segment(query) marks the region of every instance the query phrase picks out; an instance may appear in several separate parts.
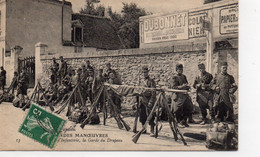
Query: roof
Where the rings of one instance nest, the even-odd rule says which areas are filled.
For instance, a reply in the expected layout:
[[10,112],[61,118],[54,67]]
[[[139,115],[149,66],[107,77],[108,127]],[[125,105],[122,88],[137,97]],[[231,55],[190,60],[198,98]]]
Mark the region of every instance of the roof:
[[[46,0],[48,1],[55,2],[61,4],[63,3],[62,0]],[[65,1],[64,2],[65,5],[69,5],[72,6],[71,2]]]
[[101,49],[112,50],[120,49],[122,44],[121,43],[119,38],[114,28],[111,23],[111,20],[107,18],[95,16],[85,14],[81,14],[75,13],[77,14],[72,14],[72,20],[76,20],[80,19],[80,20],[84,25],[84,35],[83,40],[84,38],[84,44],[88,47],[93,47]]

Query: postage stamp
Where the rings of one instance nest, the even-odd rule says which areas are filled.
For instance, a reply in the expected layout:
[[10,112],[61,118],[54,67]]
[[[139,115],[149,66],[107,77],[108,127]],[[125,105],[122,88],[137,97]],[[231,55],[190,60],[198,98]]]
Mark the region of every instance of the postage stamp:
[[32,103],[29,111],[27,115],[19,130],[19,132],[49,147],[49,148],[53,148],[58,139],[59,136],[66,121],[62,119],[51,113],[50,113],[39,107]]

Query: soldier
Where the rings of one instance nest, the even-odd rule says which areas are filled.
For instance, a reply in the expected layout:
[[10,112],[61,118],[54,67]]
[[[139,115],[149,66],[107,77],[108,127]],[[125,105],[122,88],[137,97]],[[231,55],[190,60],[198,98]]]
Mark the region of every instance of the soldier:
[[12,80],[12,94],[14,94],[14,90],[17,88],[18,84],[18,73],[16,72],[14,72],[14,76]]
[[6,72],[3,67],[2,65],[0,68],[1,72],[0,73],[0,87],[4,92],[4,87],[6,84]]
[[58,77],[59,65],[56,61],[56,58],[54,57],[52,58],[53,62],[51,68],[51,73],[52,71],[51,78],[51,82],[54,84],[58,83],[57,82]]
[[228,66],[227,62],[223,62],[222,64],[221,62],[221,71],[214,79],[212,83],[213,84],[212,89],[216,90],[215,91],[214,100],[214,105],[216,114],[217,121],[223,121],[234,122],[233,103],[231,99],[233,95],[236,91],[237,90],[237,86],[235,83],[234,77],[231,75],[227,73],[227,70]]
[[[117,94],[111,90],[109,90],[108,93],[109,93],[111,98],[116,106],[117,106],[118,112],[118,114],[121,114],[121,96]],[[109,78],[108,83],[110,84],[121,85],[121,83],[119,79],[114,76],[116,75],[112,72],[113,73],[109,73]],[[111,115],[113,115],[112,111],[110,110]]]
[[92,89],[94,78],[94,71],[90,69],[89,68],[88,73],[89,75],[85,81],[86,91],[86,97],[91,101],[89,102],[93,103],[93,94]]
[[109,74],[112,73],[116,74],[116,71],[111,68],[111,64],[109,63],[106,64],[107,69],[104,75],[104,76],[107,82],[109,79]]
[[205,70],[205,66],[202,62],[202,64],[199,64],[198,67],[201,73],[195,79],[193,86],[196,90],[197,94],[196,100],[198,103],[201,110],[202,118],[202,122],[199,124],[204,125],[207,123],[206,115],[207,117],[207,109],[209,109],[210,114],[211,118],[211,122],[214,123],[215,116],[213,106],[213,92],[210,87],[210,84],[213,79],[213,76]]
[[[140,105],[140,121],[144,128],[144,126],[146,121],[149,114],[152,109],[156,99],[156,91],[146,90],[140,95],[139,99]],[[147,66],[143,66],[142,68],[142,72],[145,80],[141,81],[141,86],[147,87],[150,88],[156,88],[156,86],[155,81],[151,78],[150,78],[149,74],[149,70]],[[155,125],[154,119],[155,121],[155,116],[153,113],[153,115],[150,121],[149,120],[150,130],[150,136],[152,137],[156,136],[155,135],[154,129]],[[145,132],[146,134],[146,131]]]
[[[173,111],[176,116],[177,120],[183,128],[184,127],[189,127],[189,125],[187,123],[187,119],[191,116],[193,109],[193,105],[191,99],[188,94],[184,93],[174,93],[174,94],[172,98],[172,103]],[[174,75],[170,83],[170,87],[168,88],[183,90],[188,90],[191,88],[188,86],[188,82],[186,77],[183,73],[183,65],[181,64],[177,64],[176,67],[177,74],[174,74]]]
[[55,86],[57,85],[55,85],[51,82],[50,81],[48,88],[44,91],[44,95],[45,94],[47,98],[50,103],[55,100],[57,99],[58,93],[58,88]]
[[[105,78],[103,76],[103,69],[99,69],[97,74],[94,78],[94,79],[93,83],[92,88],[94,98],[95,100],[98,93],[99,90],[102,86],[105,81]],[[103,96],[104,96],[103,93],[103,91],[100,96],[97,104],[97,108],[101,111],[103,108],[104,101]]]
[[63,56],[60,56],[60,61],[58,73],[59,77],[60,84],[62,80],[66,75],[67,73],[67,63],[64,61]]
[[19,97],[21,101],[20,102],[20,107],[23,107],[24,99],[26,95],[27,97],[27,91],[29,83],[29,79],[27,73],[26,74],[26,69],[22,69],[22,71],[19,76],[18,79],[18,87],[17,94]]
[[88,60],[86,60],[86,67],[88,71],[93,71],[94,73],[94,68],[90,65],[90,61]]

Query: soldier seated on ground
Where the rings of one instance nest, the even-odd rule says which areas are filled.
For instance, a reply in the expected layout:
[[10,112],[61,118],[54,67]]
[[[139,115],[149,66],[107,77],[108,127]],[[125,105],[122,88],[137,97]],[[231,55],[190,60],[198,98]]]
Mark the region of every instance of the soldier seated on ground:
[[56,85],[52,85],[54,84],[51,82],[50,82],[48,87],[45,91],[44,94],[45,94],[47,99],[48,99],[49,102],[51,102],[57,99],[57,93],[58,93]]

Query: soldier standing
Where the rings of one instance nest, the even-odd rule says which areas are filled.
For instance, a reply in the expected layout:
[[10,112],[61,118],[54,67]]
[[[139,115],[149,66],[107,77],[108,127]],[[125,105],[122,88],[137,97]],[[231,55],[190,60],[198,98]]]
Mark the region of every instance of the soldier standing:
[[[97,74],[94,78],[94,79],[93,83],[92,88],[94,99],[96,99],[96,97],[100,89],[105,81],[105,80],[103,76],[103,69],[99,69]],[[103,108],[104,101],[103,96],[104,96],[103,91],[100,96],[97,104],[97,108],[99,108],[100,112]]]
[[230,99],[236,91],[237,90],[237,86],[235,83],[234,77],[231,75],[227,73],[227,69],[228,65],[227,62],[223,62],[222,64],[221,62],[221,72],[214,78],[212,87],[215,91],[214,100],[214,105],[215,109],[217,116],[216,114],[217,121],[223,121],[234,122],[233,104],[234,102]]
[[[148,116],[150,113],[156,100],[156,91],[150,90],[146,90],[140,95],[139,99],[140,105],[140,121],[143,127],[146,127],[144,126]],[[156,86],[155,81],[151,78],[150,78],[149,74],[149,70],[147,66],[143,66],[142,68],[142,72],[145,80],[141,81],[141,86],[147,87],[150,88],[156,88]],[[154,119],[155,121],[155,116],[154,114],[149,122],[150,128],[150,136],[155,136],[155,134],[154,130],[155,124]],[[145,132],[146,134],[146,131]]]
[[53,62],[51,68],[51,72],[52,72],[51,76],[51,80],[52,84],[56,84],[57,82],[58,77],[59,65],[56,61],[56,58],[54,57],[52,58]]
[[[183,127],[189,127],[188,123],[187,125],[187,119],[191,116],[193,109],[193,105],[190,96],[186,93],[174,93],[173,97],[172,98],[172,103],[173,111],[175,114],[178,122],[180,122],[180,125]],[[174,74],[174,75],[170,83],[170,87],[169,88],[181,90],[188,90],[191,88],[188,86],[188,82],[186,77],[183,73],[183,65],[181,64],[177,64],[176,67],[177,74]]]
[[26,69],[22,69],[22,71],[19,76],[18,79],[18,87],[17,94],[19,97],[21,101],[20,102],[20,107],[23,107],[23,104],[25,100],[24,99],[26,95],[27,97],[27,91],[29,83],[29,79],[27,73],[26,74]]
[[6,72],[3,67],[2,65],[0,68],[1,72],[0,73],[0,86],[1,84],[0,88],[4,91],[4,87],[6,84]]
[[90,65],[90,61],[88,60],[86,60],[86,69],[89,71],[93,71],[94,73],[94,68]]
[[89,68],[88,73],[89,75],[85,81],[86,89],[86,97],[91,101],[89,102],[93,103],[93,93],[92,89],[94,78],[94,71],[90,69]]
[[12,94],[14,94],[14,90],[17,88],[18,84],[18,73],[16,72],[14,72],[14,76],[12,80]]
[[[121,114],[121,96],[115,93],[114,91],[110,90],[107,92],[109,93],[111,98],[116,106],[117,106],[118,112],[118,114]],[[121,85],[121,83],[119,79],[117,78],[116,77],[114,73],[109,73],[109,78],[108,83],[110,84]],[[110,111],[111,115],[113,114],[111,110]]]
[[207,117],[207,109],[209,109],[212,123],[214,123],[215,116],[213,106],[213,92],[210,87],[210,84],[213,79],[213,76],[205,70],[205,66],[202,62],[202,64],[199,64],[198,67],[201,73],[195,79],[193,86],[196,90],[197,94],[196,100],[198,103],[201,110],[202,118],[202,122],[199,124],[204,125],[207,123],[206,115]]
[[61,84],[62,79],[66,76],[67,70],[67,63],[64,61],[63,56],[60,56],[60,61],[58,73],[59,75],[59,80]]
[[[116,75],[116,71],[111,68],[111,64],[109,63],[106,64],[107,69],[104,75],[105,79],[108,80],[109,80],[109,75],[110,73],[114,73]],[[118,76],[116,76],[116,77],[117,77]]]

